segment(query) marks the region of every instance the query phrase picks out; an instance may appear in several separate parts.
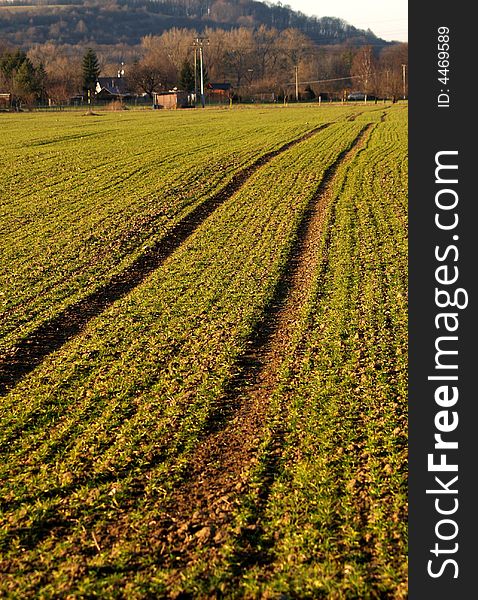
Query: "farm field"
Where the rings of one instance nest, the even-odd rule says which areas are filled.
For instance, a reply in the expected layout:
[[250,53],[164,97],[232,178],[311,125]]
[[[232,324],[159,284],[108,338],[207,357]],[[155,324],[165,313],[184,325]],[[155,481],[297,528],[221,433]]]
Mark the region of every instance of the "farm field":
[[3,351],[70,304],[74,303],[127,267],[156,240],[161,238],[198,205],[227,184],[235,173],[250,165],[261,156],[306,133],[330,118],[326,110],[314,124],[307,122],[307,111],[299,115],[282,111],[280,120],[275,110],[235,112],[227,124],[234,133],[233,137],[225,131],[222,111],[209,111],[206,121],[201,115],[186,115],[184,121],[172,115],[130,112],[86,118],[81,115],[40,114],[36,115],[2,116],[2,142],[0,196],[1,200],[2,308],[1,334]]
[[404,105],[333,106],[302,106],[154,113],[129,112],[92,117],[54,114],[0,115],[3,136],[1,161],[2,345],[0,368],[4,386],[0,404],[0,550],[0,597],[204,598],[406,598],[406,549],[407,115]]

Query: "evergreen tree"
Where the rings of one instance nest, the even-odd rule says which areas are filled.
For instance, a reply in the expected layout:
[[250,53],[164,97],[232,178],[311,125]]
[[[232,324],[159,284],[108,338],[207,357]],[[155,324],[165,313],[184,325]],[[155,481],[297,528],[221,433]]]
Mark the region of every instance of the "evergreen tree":
[[46,91],[48,76],[43,63],[40,63],[36,70],[36,85],[38,93],[39,99],[42,101],[46,101],[47,97],[47,91]]
[[24,51],[18,50],[17,51],[4,53],[0,58],[0,73],[2,77],[4,87],[12,94],[15,99],[30,105],[37,101],[40,97],[43,89],[42,80],[44,70],[42,66],[36,69]]
[[31,62],[27,58],[18,68],[14,76],[14,86],[18,96],[33,94],[38,91],[36,72]]
[[0,71],[6,81],[11,85],[16,74],[22,65],[26,62],[30,62],[25,52],[21,50],[17,50],[13,52],[7,52],[0,56]]
[[183,63],[180,74],[179,85],[181,89],[189,93],[193,92],[195,84],[194,69],[187,58]]
[[89,91],[90,98],[93,94],[96,86],[96,82],[99,76],[100,70],[97,57],[95,52],[89,47],[86,53],[83,58],[82,67],[83,89],[87,95]]

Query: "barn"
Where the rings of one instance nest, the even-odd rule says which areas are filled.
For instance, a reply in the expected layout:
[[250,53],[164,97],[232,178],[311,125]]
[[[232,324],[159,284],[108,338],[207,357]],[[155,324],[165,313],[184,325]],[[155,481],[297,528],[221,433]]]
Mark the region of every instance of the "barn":
[[158,109],[169,109],[188,108],[192,106],[192,95],[184,91],[174,90],[167,92],[153,92],[153,108]]

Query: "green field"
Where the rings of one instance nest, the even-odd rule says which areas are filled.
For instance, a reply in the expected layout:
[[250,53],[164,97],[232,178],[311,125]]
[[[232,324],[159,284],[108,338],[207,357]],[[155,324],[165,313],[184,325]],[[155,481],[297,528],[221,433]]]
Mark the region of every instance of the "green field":
[[16,598],[405,598],[407,593],[406,385],[407,295],[407,113],[404,105],[255,107],[230,110],[107,113],[96,117],[68,114],[1,114],[2,140],[0,192],[2,306],[0,364],[4,393],[0,401],[1,596]]

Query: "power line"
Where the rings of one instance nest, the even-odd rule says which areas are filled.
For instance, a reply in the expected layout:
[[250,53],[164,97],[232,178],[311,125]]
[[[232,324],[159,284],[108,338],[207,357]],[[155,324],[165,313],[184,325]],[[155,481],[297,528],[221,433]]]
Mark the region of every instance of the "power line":
[[[328,79],[317,80],[307,81],[301,81],[298,83],[303,84],[313,84],[318,83],[333,82],[338,81],[349,80],[359,78],[361,78],[361,76],[351,76],[347,77]],[[288,83],[284,85],[291,86],[296,85],[296,82],[292,83]]]

